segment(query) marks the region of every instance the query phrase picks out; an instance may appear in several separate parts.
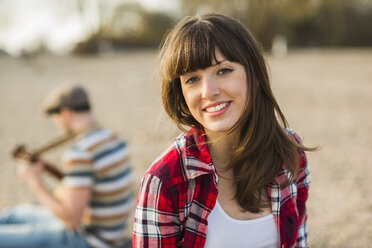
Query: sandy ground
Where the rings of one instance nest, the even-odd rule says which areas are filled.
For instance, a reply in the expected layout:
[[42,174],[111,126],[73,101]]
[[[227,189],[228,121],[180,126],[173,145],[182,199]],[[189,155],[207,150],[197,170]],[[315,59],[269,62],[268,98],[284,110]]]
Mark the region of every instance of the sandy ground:
[[[308,146],[321,145],[321,151],[308,154],[312,175],[312,184],[308,203],[310,243],[312,247],[371,247],[372,239],[372,193],[370,179],[372,175],[372,158],[370,154],[372,146],[372,118],[371,114],[372,98],[372,50],[309,50],[307,51],[293,51],[285,57],[279,58],[268,57],[271,72],[274,91],[281,106],[291,125],[300,135]],[[96,113],[102,125],[114,129],[129,142],[131,149],[131,156],[136,175],[136,190],[141,177],[146,169],[162,150],[169,146],[172,140],[179,132],[163,111],[160,99],[160,86],[156,69],[156,51],[128,51],[123,53],[105,55],[94,57],[62,57],[42,56],[26,60],[0,57],[0,208],[27,202],[35,202],[34,198],[16,177],[13,163],[10,157],[10,152],[16,144],[25,143],[32,147],[37,147],[60,135],[54,126],[40,111],[40,105],[45,94],[57,84],[68,81],[79,81],[89,89]],[[64,149],[60,148],[46,155],[47,159],[57,161]]]

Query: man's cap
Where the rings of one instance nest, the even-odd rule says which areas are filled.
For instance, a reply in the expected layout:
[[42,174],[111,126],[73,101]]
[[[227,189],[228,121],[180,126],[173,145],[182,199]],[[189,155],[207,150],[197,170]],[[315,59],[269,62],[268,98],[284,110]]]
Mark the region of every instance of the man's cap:
[[43,109],[45,113],[49,115],[59,113],[61,109],[66,108],[75,111],[90,111],[90,106],[89,99],[87,93],[81,86],[77,85],[73,85],[69,84],[70,85],[63,85],[56,88],[51,91],[46,97],[43,105]]

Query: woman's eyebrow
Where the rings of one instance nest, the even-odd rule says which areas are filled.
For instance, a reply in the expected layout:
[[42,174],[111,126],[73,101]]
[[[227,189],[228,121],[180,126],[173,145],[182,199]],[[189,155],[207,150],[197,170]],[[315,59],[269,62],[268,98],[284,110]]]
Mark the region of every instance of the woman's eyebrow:
[[228,61],[228,59],[224,59],[220,61],[216,61],[216,64],[211,64],[211,66],[216,66],[226,61]]
[[[213,67],[217,66],[226,61],[230,61],[228,59],[224,59],[220,61],[218,61],[214,64],[212,64],[209,66],[207,67]],[[187,72],[182,74],[181,73],[179,77],[181,76],[185,76],[185,75],[193,73],[201,69],[196,69],[198,70]]]

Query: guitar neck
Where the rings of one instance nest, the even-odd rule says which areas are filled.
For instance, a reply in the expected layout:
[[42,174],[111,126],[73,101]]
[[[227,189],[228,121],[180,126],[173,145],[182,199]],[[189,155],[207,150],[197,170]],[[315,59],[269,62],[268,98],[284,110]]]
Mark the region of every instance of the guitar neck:
[[59,181],[61,181],[64,175],[61,171],[51,164],[46,162],[44,162],[44,167],[45,171],[51,175],[52,176]]

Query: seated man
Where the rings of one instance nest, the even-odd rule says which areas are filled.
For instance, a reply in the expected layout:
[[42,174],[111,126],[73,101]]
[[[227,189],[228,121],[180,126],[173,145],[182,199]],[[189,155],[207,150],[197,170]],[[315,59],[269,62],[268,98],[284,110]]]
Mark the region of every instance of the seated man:
[[0,214],[0,247],[94,247],[124,247],[130,243],[127,238],[128,215],[133,205],[133,193],[131,189],[132,172],[128,159],[128,150],[126,144],[111,131],[100,127],[97,123],[90,109],[90,105],[87,94],[82,87],[69,85],[56,89],[49,94],[45,103],[45,111],[53,120],[56,125],[66,133],[77,133],[73,144],[64,154],[62,158],[64,176],[60,182],[57,192],[51,193],[41,179],[44,166],[41,158],[38,162],[19,165],[19,175],[30,189],[34,192],[41,205],[24,205],[7,210]]

